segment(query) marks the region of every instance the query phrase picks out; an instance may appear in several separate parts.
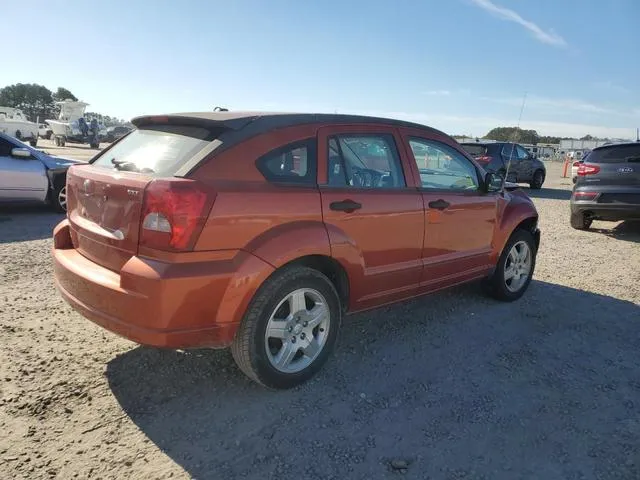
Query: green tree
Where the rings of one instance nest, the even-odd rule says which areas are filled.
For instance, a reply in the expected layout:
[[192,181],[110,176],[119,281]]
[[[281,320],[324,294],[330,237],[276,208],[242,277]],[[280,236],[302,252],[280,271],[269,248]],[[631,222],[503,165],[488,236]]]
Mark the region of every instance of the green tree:
[[68,99],[74,101],[78,101],[78,98],[72,93],[67,89],[63,87],[58,87],[57,91],[53,94],[53,97],[55,101],[63,101]]
[[597,140],[597,137],[595,137],[589,134],[586,135],[579,139],[582,140]]
[[539,143],[539,134],[534,130],[524,130],[517,127],[496,127],[487,133],[483,138],[499,141],[506,141],[530,144],[534,144]]
[[39,117],[40,121],[51,117],[54,113],[54,109],[52,93],[49,89],[44,86],[36,84],[27,84],[18,83],[0,89],[0,105],[13,108],[17,108],[23,111],[29,120],[36,121]]

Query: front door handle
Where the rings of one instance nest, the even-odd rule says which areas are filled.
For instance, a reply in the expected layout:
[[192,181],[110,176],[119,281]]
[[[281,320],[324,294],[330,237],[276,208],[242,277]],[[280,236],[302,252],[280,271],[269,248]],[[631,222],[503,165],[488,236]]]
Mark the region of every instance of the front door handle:
[[332,202],[330,205],[330,209],[336,211],[342,211],[350,213],[363,207],[361,204],[352,200],[347,200]]
[[437,209],[439,210],[443,210],[449,207],[450,203],[442,199],[437,199],[439,200],[432,201],[428,203],[429,208]]

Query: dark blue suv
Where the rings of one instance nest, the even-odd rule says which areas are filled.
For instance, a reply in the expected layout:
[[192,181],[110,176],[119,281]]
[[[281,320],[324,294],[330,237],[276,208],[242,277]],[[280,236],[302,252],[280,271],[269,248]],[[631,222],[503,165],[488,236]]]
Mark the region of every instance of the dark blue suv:
[[530,154],[524,147],[518,144],[507,142],[470,142],[460,144],[487,171],[504,176],[507,171],[507,165],[511,162],[508,172],[508,176],[507,181],[518,183],[528,183],[532,189],[540,189],[544,182],[546,175],[546,169],[544,163]]

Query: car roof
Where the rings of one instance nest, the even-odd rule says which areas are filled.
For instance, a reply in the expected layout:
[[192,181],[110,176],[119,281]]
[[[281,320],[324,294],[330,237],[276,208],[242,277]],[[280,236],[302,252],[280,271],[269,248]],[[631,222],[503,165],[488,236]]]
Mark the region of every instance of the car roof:
[[485,146],[498,145],[502,145],[508,143],[516,143],[514,142],[493,141],[488,142],[490,141],[482,142],[484,141],[481,141],[477,142],[462,142],[461,145],[476,145]]
[[639,145],[640,145],[640,142],[636,141],[629,141],[625,142],[615,143],[610,143],[608,144],[595,147],[591,150],[591,152],[596,151],[613,148],[622,146]]
[[226,111],[228,112],[195,112],[140,116],[133,119],[132,123],[137,127],[161,123],[184,123],[215,126],[227,128],[233,130],[240,130],[251,124],[252,134],[264,133],[274,129],[298,125],[317,123],[322,124],[348,124],[352,123],[369,124],[378,124],[421,129],[445,135],[445,133],[433,128],[424,125],[402,120],[379,117],[343,114],[309,113],[259,112]]

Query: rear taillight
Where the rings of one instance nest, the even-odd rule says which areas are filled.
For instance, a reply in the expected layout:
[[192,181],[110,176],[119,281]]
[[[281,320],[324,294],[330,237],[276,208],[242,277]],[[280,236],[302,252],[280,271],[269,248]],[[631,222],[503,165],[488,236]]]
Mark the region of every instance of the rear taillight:
[[477,161],[482,164],[488,164],[491,162],[492,158],[493,157],[489,156],[483,155],[485,156],[480,156],[475,158],[476,160]]
[[581,163],[578,167],[577,175],[582,176],[593,175],[600,172],[600,167],[596,165],[593,165]]
[[575,200],[579,200],[588,201],[596,199],[599,194],[595,192],[594,192],[575,191],[573,195]]
[[155,180],[150,183],[145,190],[140,238],[140,245],[161,250],[188,250],[192,249],[199,233],[202,229],[214,199],[214,195],[206,191],[204,187],[196,181],[183,179],[170,180]]

